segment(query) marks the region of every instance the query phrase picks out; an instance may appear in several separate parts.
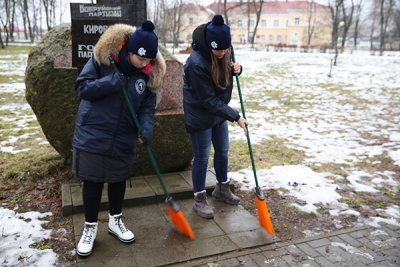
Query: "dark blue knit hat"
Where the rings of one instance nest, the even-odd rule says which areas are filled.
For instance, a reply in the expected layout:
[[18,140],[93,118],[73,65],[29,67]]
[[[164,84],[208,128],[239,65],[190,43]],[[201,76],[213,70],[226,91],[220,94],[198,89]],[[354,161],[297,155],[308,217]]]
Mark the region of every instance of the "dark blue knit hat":
[[218,14],[213,17],[213,18],[211,23],[207,26],[206,31],[206,43],[209,48],[217,50],[222,50],[227,49],[231,47],[231,40],[230,27],[224,23],[224,21],[223,17],[219,14]]
[[142,24],[142,26],[137,28],[136,31],[132,34],[127,43],[127,49],[131,52],[141,57],[153,59],[156,57],[158,49],[158,38],[154,31],[155,27],[153,23],[149,19]]

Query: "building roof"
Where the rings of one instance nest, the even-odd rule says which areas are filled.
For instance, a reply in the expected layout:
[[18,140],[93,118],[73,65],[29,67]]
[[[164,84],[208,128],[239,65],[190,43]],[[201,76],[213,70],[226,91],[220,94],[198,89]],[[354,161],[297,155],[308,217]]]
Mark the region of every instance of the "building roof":
[[[207,10],[207,8],[201,5],[190,3],[188,4],[182,4],[181,6],[182,10],[193,11],[191,12],[196,11],[208,11],[208,12],[211,10]],[[167,9],[168,10],[172,10],[177,8],[178,7],[174,7]]]
[[[24,32],[24,29],[16,27],[15,25],[14,27],[14,32]],[[1,27],[1,32],[5,32],[7,31],[3,28],[5,27]],[[12,29],[8,26],[7,25],[7,30],[9,31]]]
[[[309,7],[309,2],[305,1],[288,1],[284,2],[264,2],[263,7],[262,14],[286,14],[290,11],[306,11]],[[235,13],[240,13],[247,12],[247,3],[233,2],[226,2],[226,8],[230,13],[234,12]],[[206,7],[212,10],[217,13],[221,12],[222,13],[224,9],[224,3],[220,2],[218,3],[214,3],[207,6]],[[319,4],[314,2],[315,8],[320,11],[323,10],[329,11],[329,7],[324,5]],[[256,13],[256,10],[253,4],[250,4],[250,9],[251,7],[250,13]]]

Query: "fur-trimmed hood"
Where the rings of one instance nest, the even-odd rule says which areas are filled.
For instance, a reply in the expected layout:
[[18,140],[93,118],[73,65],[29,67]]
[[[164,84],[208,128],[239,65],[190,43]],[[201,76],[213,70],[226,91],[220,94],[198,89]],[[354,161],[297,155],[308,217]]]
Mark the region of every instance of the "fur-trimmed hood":
[[[123,45],[125,45],[127,41],[136,29],[137,28],[130,25],[124,24],[115,24],[111,26],[102,34],[94,48],[94,57],[96,61],[99,65],[110,66],[110,56],[113,58],[118,55]],[[151,70],[149,74],[149,79],[147,85],[152,92],[155,92],[161,88],[166,71],[166,64],[164,59],[159,50],[155,59],[153,60],[155,64]]]

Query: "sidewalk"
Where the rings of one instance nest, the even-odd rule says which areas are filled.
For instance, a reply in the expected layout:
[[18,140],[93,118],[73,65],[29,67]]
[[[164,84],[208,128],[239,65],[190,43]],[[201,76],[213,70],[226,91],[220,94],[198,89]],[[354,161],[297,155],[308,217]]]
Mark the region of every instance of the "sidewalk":
[[[225,204],[210,197],[209,202],[214,209],[215,217],[211,220],[202,219],[192,210],[193,200],[190,171],[163,175],[163,179],[170,194],[180,207],[196,236],[194,241],[181,234],[171,222],[164,202],[165,196],[156,176],[138,177],[132,180],[132,188],[128,184],[123,213],[125,225],[135,233],[136,241],[132,244],[123,244],[115,237],[108,235],[106,218],[108,219],[106,190],[103,191],[104,195],[99,220],[99,228],[92,255],[86,258],[78,257],[78,267],[99,266],[99,267],[116,266],[148,267],[153,266],[177,266],[181,267],[198,266],[336,266],[400,266],[400,227],[385,224],[380,228],[367,227],[355,228],[334,232],[324,236],[316,236],[284,243],[275,236],[269,236],[264,229],[259,226],[258,219],[248,212],[241,206],[233,206]],[[84,220],[82,210],[81,189],[77,183],[63,187],[63,210],[65,214],[73,214],[74,227],[77,243],[79,240]],[[215,174],[209,170],[207,177],[207,191],[209,195],[215,184]]]

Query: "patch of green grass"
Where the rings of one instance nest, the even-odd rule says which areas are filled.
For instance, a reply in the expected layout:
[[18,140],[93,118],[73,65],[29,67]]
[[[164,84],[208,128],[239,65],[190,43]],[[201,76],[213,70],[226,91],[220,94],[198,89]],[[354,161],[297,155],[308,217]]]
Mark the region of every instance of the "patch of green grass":
[[52,249],[53,247],[53,245],[51,243],[44,240],[43,240],[41,241],[40,241],[30,245],[28,246],[31,248],[39,250]]
[[[21,54],[29,54],[30,49],[29,46],[17,46],[9,45],[4,49],[0,49],[0,57],[5,55],[10,56],[15,56]],[[13,58],[9,59],[12,60],[12,59]]]
[[383,194],[394,200],[397,200],[398,198],[397,194],[399,193],[397,192],[393,192],[389,187],[383,186],[381,187],[377,187],[376,189],[380,191]]
[[276,66],[272,65],[272,66],[270,65],[268,70],[267,71],[267,75],[270,76],[284,76],[288,73],[286,69],[281,66]]
[[298,211],[297,208],[290,204],[293,204],[291,203],[285,202],[284,204],[283,202],[282,208],[289,211],[291,213],[296,213]]
[[273,100],[279,100],[284,97],[285,92],[284,94],[283,90],[265,90],[266,96],[267,94],[269,98],[270,97]]
[[17,203],[24,199],[24,195],[22,194],[15,194],[8,198],[9,201],[13,203]]
[[[328,172],[342,177],[346,179],[347,178],[349,174],[345,171],[346,166],[345,168],[343,165],[332,163],[326,163],[322,164],[316,164],[308,165],[309,168],[316,172],[320,172],[320,173],[324,172]],[[335,180],[336,178],[331,177],[331,180]]]
[[[244,101],[245,110],[247,111],[248,110],[265,110],[265,107],[260,106],[258,102],[254,101]],[[242,111],[240,110],[239,110],[240,112]]]
[[344,197],[344,198],[339,199],[339,202],[347,204],[350,206],[357,208],[361,206],[361,202],[360,199],[356,198],[348,198]]
[[1,75],[0,78],[0,84],[8,84],[18,82],[24,82],[24,77],[25,76],[16,74],[13,74],[9,75]]
[[[283,139],[272,137],[272,139],[263,141],[259,144],[252,144],[253,157],[257,169],[268,169],[274,166],[293,164],[300,164],[305,156],[304,152],[302,151],[287,148]],[[229,171],[236,171],[250,167],[251,167],[251,161],[247,141],[241,140],[239,141],[231,141],[229,155],[229,165],[228,167]]]
[[2,92],[0,100],[0,105],[7,105],[11,103],[14,104],[20,103],[18,104],[26,103],[25,97],[23,93],[19,94],[21,95],[16,95],[13,93]]
[[[45,176],[50,173],[58,173],[65,165],[64,159],[60,156],[57,152],[53,151],[46,146],[41,146],[30,150],[23,153],[14,154],[8,154],[6,159],[3,159],[5,163],[0,165],[0,174],[2,179],[11,180],[16,180],[29,179],[35,181]],[[5,153],[1,153],[4,155]]]
[[372,206],[376,209],[385,209],[391,204],[387,202],[382,200],[374,199],[365,199],[361,201],[363,202],[363,204]]
[[[361,160],[360,160],[354,164],[356,168],[364,170],[369,173],[381,172],[390,171],[397,173],[399,173],[400,171],[400,166],[394,164],[394,160],[389,156],[387,152],[385,152],[380,155],[376,155],[368,157],[367,159]],[[373,165],[372,162],[376,162]]]

